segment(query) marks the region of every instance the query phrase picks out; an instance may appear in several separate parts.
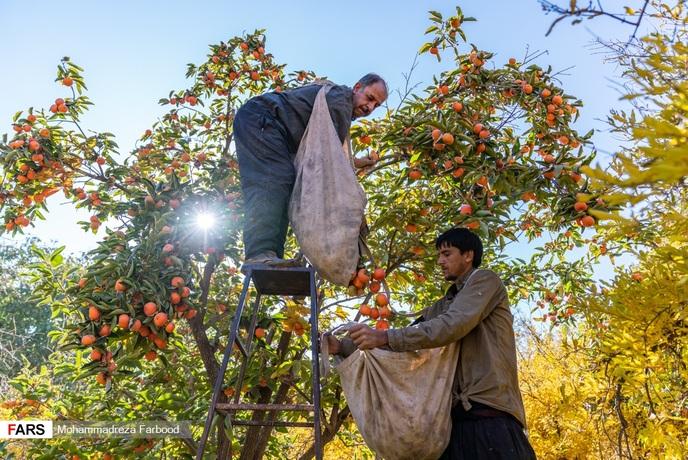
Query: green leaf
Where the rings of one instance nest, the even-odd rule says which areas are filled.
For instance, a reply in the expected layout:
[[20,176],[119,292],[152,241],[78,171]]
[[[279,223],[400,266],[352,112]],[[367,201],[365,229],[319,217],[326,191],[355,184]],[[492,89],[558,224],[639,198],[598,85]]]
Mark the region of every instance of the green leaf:
[[430,19],[436,22],[442,22],[443,16],[442,18],[442,14],[436,11],[429,11],[430,17]]
[[61,246],[51,253],[50,258],[50,263],[52,267],[57,267],[62,264],[62,263],[64,259],[62,255],[60,254],[64,251],[65,247],[66,246]]

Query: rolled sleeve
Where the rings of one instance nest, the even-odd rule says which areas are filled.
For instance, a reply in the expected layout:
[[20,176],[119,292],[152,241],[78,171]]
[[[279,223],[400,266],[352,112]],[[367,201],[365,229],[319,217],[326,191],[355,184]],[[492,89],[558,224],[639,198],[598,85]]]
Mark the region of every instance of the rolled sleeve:
[[394,329],[387,330],[388,344],[391,349],[395,351],[405,351],[408,349],[404,347],[404,331],[412,327],[417,327],[415,326],[411,326],[406,328]]
[[446,311],[434,318],[409,327],[389,330],[388,335],[389,347],[395,351],[408,351],[420,349],[440,347],[459,340],[463,338],[489,314],[498,302],[494,299],[504,288],[498,276],[489,270],[481,270],[473,276],[459,293],[453,299]]

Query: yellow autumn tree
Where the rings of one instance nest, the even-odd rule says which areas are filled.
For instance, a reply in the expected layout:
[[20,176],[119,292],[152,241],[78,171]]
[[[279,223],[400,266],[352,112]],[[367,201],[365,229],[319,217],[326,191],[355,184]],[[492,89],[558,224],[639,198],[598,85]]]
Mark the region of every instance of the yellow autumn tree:
[[612,48],[624,72],[627,93],[624,97],[634,105],[631,111],[612,111],[608,119],[613,131],[626,137],[627,141],[608,166],[583,167],[583,172],[590,177],[590,195],[579,197],[579,201],[595,200],[623,210],[613,213],[590,210],[590,214],[600,220],[597,239],[604,242],[609,256],[632,254],[636,262],[630,267],[618,267],[612,280],[592,287],[571,301],[584,318],[578,329],[544,338],[537,334],[531,334],[529,353],[522,362],[521,371],[533,442],[540,458],[685,458],[688,447],[688,220],[688,56],[686,26],[688,18],[682,1],[672,5],[650,1],[658,31],[631,43]]
[[611,458],[611,450],[600,442],[590,442],[603,438],[603,424],[590,409],[590,395],[598,393],[598,382],[591,372],[590,357],[587,350],[579,340],[571,341],[571,336],[565,330],[563,334],[539,333],[530,326],[525,332],[528,345],[521,353],[519,369],[520,385],[528,418],[528,430],[530,441],[539,458],[554,459]]

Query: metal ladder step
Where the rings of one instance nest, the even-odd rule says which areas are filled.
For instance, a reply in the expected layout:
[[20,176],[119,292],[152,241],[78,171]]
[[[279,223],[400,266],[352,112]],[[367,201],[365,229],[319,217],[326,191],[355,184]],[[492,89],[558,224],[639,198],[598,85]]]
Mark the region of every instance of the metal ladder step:
[[299,411],[312,412],[315,410],[315,406],[310,404],[269,404],[247,403],[217,403],[215,407],[218,410],[223,410],[228,412],[252,410],[265,411]]
[[[320,411],[320,382],[319,369],[317,292],[315,282],[315,271],[313,267],[273,267],[265,265],[250,265],[242,268],[245,273],[245,278],[232,324],[229,339],[214,387],[212,398],[202,437],[199,442],[196,459],[201,460],[203,455],[215,414],[220,414],[229,418],[231,424],[237,426],[304,427],[310,427],[314,429],[315,460],[322,460],[322,449]],[[312,404],[293,404],[239,403],[239,392],[235,395],[233,403],[222,403],[218,402],[229,362],[232,356],[235,343],[241,354],[241,367],[238,378],[238,387],[242,383],[252,350],[253,337],[261,301],[261,297],[266,295],[310,297],[310,343],[312,375],[311,389]],[[308,412],[313,414],[312,421],[249,420],[235,420],[233,416],[239,411],[292,412]],[[257,294],[251,314],[251,321],[245,343],[239,339],[239,327],[251,283],[255,286]]]
[[314,422],[297,422],[275,421],[265,421],[243,420],[231,420],[232,425],[241,426],[262,426],[285,427],[314,427]]

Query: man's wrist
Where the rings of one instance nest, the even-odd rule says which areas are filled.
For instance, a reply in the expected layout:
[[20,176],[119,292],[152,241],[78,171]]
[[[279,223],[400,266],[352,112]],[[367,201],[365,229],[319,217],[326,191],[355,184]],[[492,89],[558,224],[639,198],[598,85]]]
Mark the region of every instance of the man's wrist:
[[384,330],[381,330],[380,333],[380,337],[382,342],[382,346],[387,345],[388,345],[389,341],[388,335],[388,331]]

